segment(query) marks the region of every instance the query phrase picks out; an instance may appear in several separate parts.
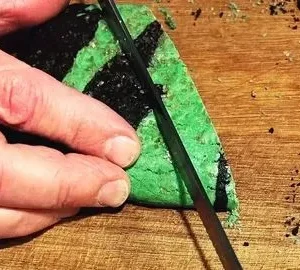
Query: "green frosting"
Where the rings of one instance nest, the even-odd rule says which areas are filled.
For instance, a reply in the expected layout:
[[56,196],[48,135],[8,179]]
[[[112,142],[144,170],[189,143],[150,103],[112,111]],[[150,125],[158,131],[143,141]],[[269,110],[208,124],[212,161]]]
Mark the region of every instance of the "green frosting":
[[[218,172],[218,159],[223,151],[220,141],[195,85],[189,75],[186,67],[181,60],[178,52],[168,35],[164,32],[149,69],[151,75],[155,83],[164,85],[166,93],[164,102],[177,128],[185,146],[199,175],[211,202],[215,203],[215,196]],[[192,207],[192,201],[181,179],[176,173],[156,124],[154,116],[151,112],[140,124],[137,131],[142,143],[142,153],[137,162],[127,171],[132,181],[132,187],[130,197],[131,202],[155,206],[170,207]],[[87,47],[83,48],[78,54],[72,68],[63,81],[81,92],[98,70],[121,50],[104,21],[100,21],[94,38]],[[120,12],[133,37],[137,37],[155,18],[147,7],[138,5],[119,5]],[[230,177],[226,190],[228,200],[227,209],[233,213],[230,217],[230,223],[234,223],[238,216],[238,201],[235,190],[235,185],[229,169]]]

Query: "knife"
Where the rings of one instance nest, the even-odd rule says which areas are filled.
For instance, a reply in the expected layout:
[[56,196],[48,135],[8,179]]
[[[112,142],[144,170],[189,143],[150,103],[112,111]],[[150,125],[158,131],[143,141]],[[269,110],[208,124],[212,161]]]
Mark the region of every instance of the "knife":
[[147,69],[143,60],[134,44],[134,42],[113,0],[98,0],[103,12],[104,18],[118,41],[123,52],[128,58],[132,67],[138,78],[141,85],[148,90],[149,100],[157,122],[158,127],[163,137],[173,162],[176,166],[193,201],[194,205],[213,244],[224,268],[227,270],[243,269],[232,247],[208,197],[197,173],[167,110],[157,89]]

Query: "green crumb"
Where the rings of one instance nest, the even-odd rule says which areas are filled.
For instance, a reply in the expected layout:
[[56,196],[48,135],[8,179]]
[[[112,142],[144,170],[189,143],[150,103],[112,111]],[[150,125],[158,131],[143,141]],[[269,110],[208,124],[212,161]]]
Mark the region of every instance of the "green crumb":
[[236,228],[240,222],[239,221],[240,217],[239,213],[239,209],[238,207],[228,213],[227,219],[223,222],[222,223],[225,228]]
[[167,8],[163,7],[162,7],[158,9],[162,14],[165,18],[165,22],[168,27],[173,30],[177,28],[176,23],[174,19]]
[[86,15],[86,13],[79,13],[75,16],[77,17],[81,17]]
[[231,11],[234,17],[238,17],[238,15],[240,11],[240,10],[237,4],[233,2],[232,2],[230,3],[229,3],[228,7]]
[[88,5],[85,9],[87,11],[91,11],[95,9],[100,9],[100,5],[98,4],[92,4]]

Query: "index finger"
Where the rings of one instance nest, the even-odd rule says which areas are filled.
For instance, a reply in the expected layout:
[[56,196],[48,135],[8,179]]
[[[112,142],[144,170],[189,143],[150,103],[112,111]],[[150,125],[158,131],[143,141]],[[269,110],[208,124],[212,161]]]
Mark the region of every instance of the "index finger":
[[134,129],[119,115],[103,103],[92,98],[64,85],[50,76],[43,72],[25,65],[19,65],[19,61],[0,51],[0,82],[0,123],[22,131],[31,133],[60,142],[82,153],[97,156],[108,160],[122,167],[126,167],[132,164],[136,159],[140,152],[140,144]]
[[69,2],[69,0],[12,0],[0,0],[0,35],[2,35],[20,28],[44,22],[60,12]]

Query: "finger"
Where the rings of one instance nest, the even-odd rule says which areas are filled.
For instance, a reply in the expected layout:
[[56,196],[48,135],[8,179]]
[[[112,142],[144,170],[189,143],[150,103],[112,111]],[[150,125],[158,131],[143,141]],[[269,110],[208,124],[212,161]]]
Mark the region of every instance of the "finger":
[[[0,122],[6,125],[13,126],[19,130],[37,134],[65,144],[70,147],[83,153],[98,156],[109,160],[122,167],[126,167],[132,164],[137,158],[140,152],[140,144],[134,129],[122,118],[116,113],[104,104],[92,98],[66,86],[41,71],[28,67],[20,67],[19,61],[11,58],[3,52],[0,52],[0,65],[11,66],[6,70],[4,66],[0,72]],[[10,68],[14,64],[19,67],[14,69]]]
[[1,146],[0,165],[0,203],[1,207],[32,209],[52,209],[86,207],[102,207],[104,206],[117,207],[124,203],[129,194],[130,186],[128,178],[125,172],[119,167],[109,162],[96,157],[77,154],[72,154],[64,155],[56,150],[40,146],[31,146],[18,144],[12,145],[7,144]]
[[0,0],[0,35],[2,35],[20,28],[44,22],[60,12],[68,3],[68,0],[25,0],[27,1],[21,0]]
[[31,210],[11,209],[5,208],[0,208],[0,239],[26,236],[44,229],[55,224],[64,218],[66,218],[74,215],[79,211],[76,209],[52,210],[41,210],[37,211]]
[[2,145],[3,144],[7,142],[5,137],[0,131],[0,149]]

